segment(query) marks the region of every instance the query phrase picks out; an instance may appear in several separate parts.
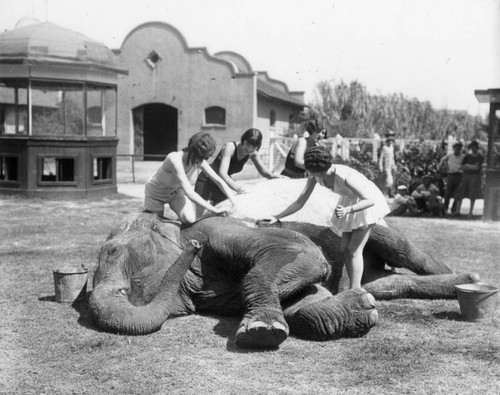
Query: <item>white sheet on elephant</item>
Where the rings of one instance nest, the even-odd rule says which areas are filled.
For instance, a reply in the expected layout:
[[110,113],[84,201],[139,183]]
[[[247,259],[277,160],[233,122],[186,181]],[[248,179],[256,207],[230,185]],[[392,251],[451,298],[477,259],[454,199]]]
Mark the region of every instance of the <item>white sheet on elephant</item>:
[[[306,183],[306,179],[298,179],[278,178],[280,179],[263,180],[252,185],[246,187],[248,193],[235,196],[237,204],[231,216],[242,219],[250,225],[254,225],[256,220],[267,218],[280,212],[293,202],[300,194]],[[339,196],[321,185],[317,184],[310,198],[301,210],[294,214],[284,218],[282,220],[312,223],[317,225],[333,227],[331,220],[333,213],[339,199]],[[218,204],[227,208],[230,204],[229,200]]]

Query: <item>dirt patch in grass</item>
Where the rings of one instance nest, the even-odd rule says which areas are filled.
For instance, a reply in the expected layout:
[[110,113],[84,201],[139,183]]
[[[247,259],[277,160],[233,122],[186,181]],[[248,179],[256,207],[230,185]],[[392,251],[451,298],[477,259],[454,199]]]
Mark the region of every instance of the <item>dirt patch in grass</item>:
[[[189,394],[208,393],[334,394],[467,393],[500,394],[500,321],[497,317],[478,324],[462,321],[457,300],[400,300],[377,302],[381,322],[366,337],[319,343],[290,338],[276,351],[247,351],[236,348],[233,337],[239,321],[236,317],[190,316],[171,319],[157,333],[139,337],[113,335],[98,331],[89,320],[86,301],[65,305],[55,302],[52,269],[64,265],[84,265],[90,269],[90,277],[95,269],[98,248],[110,229],[123,215],[140,210],[141,200],[118,196],[101,200],[76,202],[13,198],[0,198],[0,304],[2,315],[0,323],[0,388],[4,393],[36,394],[44,393],[113,394]],[[499,246],[500,224],[477,221],[454,221],[443,219],[389,218],[390,222],[425,251],[447,263],[457,271],[478,272],[487,283],[498,286],[500,282]]]

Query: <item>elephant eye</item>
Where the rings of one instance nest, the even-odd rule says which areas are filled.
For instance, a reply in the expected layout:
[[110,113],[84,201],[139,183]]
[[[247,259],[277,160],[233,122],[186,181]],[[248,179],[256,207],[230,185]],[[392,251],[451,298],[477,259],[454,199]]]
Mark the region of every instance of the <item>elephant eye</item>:
[[114,247],[109,250],[108,251],[108,256],[115,255],[117,251],[117,249],[118,248]]

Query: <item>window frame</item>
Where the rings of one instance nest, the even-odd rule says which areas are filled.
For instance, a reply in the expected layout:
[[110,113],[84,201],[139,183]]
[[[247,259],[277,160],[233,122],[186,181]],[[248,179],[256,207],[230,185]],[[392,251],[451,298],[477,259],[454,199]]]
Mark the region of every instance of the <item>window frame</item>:
[[[77,155],[65,154],[38,154],[37,157],[37,185],[41,187],[47,187],[52,186],[56,187],[60,186],[69,187],[77,186],[78,164],[77,159]],[[73,159],[73,181],[57,181],[58,175],[58,159]],[[42,180],[43,172],[43,160],[46,158],[52,158],[55,160],[56,174],[56,180],[50,180],[48,181]]]
[[16,179],[12,180],[13,179],[1,179],[0,177],[0,185],[19,186],[20,184],[20,155],[13,154],[9,153],[0,153],[0,170],[2,170],[3,169],[4,159],[7,158],[15,159],[16,163]]
[[[205,108],[204,111],[204,118],[203,126],[206,127],[212,127],[225,128],[227,124],[227,112],[225,108],[221,106],[213,105],[215,106],[210,106]],[[220,110],[222,111],[223,119],[224,123],[210,122],[207,121],[207,112],[211,110]]]
[[[108,184],[112,184],[113,182],[113,157],[108,154],[99,154],[97,155],[92,155],[91,174],[91,178],[93,186],[94,185]],[[94,178],[94,170],[95,172],[94,164],[99,164],[99,159],[109,159],[110,163],[109,166],[109,170],[110,178],[97,178],[99,179]],[[99,169],[97,169],[98,171],[99,173]]]

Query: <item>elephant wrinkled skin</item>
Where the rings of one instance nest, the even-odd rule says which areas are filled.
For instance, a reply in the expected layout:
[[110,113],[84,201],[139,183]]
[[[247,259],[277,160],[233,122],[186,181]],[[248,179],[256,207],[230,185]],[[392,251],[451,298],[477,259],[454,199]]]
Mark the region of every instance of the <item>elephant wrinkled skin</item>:
[[[99,264],[94,277],[93,290],[89,300],[90,314],[96,325],[106,331],[136,335],[156,332],[169,317],[200,312],[243,316],[235,336],[236,344],[241,347],[278,347],[290,333],[306,339],[321,340],[363,336],[378,322],[375,299],[408,298],[454,298],[454,284],[478,281],[474,274],[453,274],[451,269],[418,250],[399,233],[390,228],[376,226],[365,249],[364,290],[347,290],[343,260],[340,254],[340,238],[329,228],[310,224],[282,222],[273,227],[251,228],[238,219],[223,217],[209,217],[183,229],[173,221],[163,221],[153,214],[139,213],[127,218],[113,230],[99,251]],[[415,275],[401,275],[384,269],[385,265],[411,269]]]

